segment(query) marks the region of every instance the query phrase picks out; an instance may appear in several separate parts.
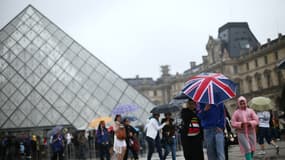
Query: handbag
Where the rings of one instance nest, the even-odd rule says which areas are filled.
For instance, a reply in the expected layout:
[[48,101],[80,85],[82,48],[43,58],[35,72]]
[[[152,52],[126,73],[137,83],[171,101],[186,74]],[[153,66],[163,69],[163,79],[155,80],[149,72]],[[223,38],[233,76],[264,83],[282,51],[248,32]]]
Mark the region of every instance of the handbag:
[[121,140],[125,140],[126,138],[126,130],[124,126],[122,125],[121,124],[117,130],[116,130],[115,134],[117,138],[117,139]]

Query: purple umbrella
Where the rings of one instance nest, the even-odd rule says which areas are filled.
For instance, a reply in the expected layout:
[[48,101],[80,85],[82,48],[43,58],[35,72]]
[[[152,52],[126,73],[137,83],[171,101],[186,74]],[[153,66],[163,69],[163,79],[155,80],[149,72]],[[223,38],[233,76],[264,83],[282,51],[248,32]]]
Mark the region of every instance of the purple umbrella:
[[63,128],[64,127],[60,125],[58,126],[53,127],[50,131],[47,132],[47,136],[50,137],[56,134],[62,130]]
[[113,116],[114,115],[119,114],[123,114],[135,111],[136,110],[139,108],[137,105],[129,104],[122,104],[124,105],[119,105],[115,107],[112,111]]

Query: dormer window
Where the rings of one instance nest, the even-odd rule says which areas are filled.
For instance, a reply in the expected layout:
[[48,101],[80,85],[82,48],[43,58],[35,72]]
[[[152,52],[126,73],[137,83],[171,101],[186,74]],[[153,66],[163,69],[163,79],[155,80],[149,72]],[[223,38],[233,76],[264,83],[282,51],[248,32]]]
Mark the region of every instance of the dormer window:
[[239,44],[242,49],[249,49],[250,48],[250,44],[249,44],[248,40],[240,40]]

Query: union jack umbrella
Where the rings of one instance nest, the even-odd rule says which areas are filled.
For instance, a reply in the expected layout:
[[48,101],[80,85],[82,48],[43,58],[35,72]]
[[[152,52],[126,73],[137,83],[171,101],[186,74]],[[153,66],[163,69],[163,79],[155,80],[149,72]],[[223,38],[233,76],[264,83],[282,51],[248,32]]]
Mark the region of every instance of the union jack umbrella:
[[237,85],[232,81],[222,74],[220,73],[201,73],[201,74],[191,77],[185,84],[185,85],[182,90],[183,93],[188,96],[196,102],[204,103],[209,104],[218,104],[228,99],[233,98],[236,94],[236,89]]

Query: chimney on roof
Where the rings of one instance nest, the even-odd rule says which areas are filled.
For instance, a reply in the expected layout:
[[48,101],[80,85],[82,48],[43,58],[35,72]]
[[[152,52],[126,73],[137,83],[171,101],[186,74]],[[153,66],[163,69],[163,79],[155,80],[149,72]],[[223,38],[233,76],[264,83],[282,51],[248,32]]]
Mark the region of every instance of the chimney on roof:
[[271,39],[269,38],[267,38],[267,43],[270,43],[271,41]]
[[136,75],[136,79],[139,79],[139,75]]
[[169,65],[161,65],[161,70],[163,78],[164,77],[170,76],[169,71]]
[[195,67],[196,66],[196,62],[194,61],[190,61],[190,67],[191,69]]
[[278,38],[281,39],[282,35],[282,33],[278,33]]
[[203,61],[204,65],[206,63],[208,63],[207,56],[202,56]]

